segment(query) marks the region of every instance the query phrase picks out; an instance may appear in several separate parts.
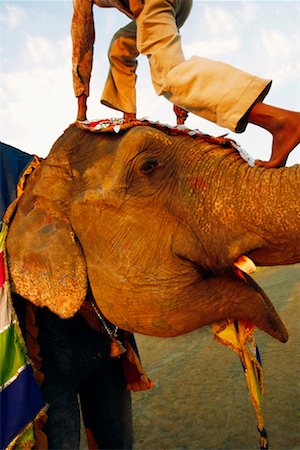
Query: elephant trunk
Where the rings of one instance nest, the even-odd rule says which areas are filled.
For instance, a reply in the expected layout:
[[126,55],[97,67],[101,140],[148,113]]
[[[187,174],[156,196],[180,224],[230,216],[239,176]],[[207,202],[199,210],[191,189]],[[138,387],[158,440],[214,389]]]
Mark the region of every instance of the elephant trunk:
[[190,227],[197,234],[199,245],[202,249],[199,260],[206,270],[218,271],[230,266],[241,254],[250,254],[257,265],[268,265],[291,264],[300,262],[300,165],[288,168],[274,169],[251,168],[232,150],[227,150],[220,148],[209,149],[195,164],[194,151],[191,156],[187,155],[185,166],[185,173],[181,178],[180,191],[178,195],[182,198],[183,213]]
[[292,264],[300,262],[300,165],[289,168],[275,169],[256,169],[254,175],[251,189],[244,188],[243,192],[243,196],[245,200],[244,206],[241,211],[245,228],[250,234],[260,236],[261,240],[256,247],[249,249],[249,255],[257,265],[275,265]]

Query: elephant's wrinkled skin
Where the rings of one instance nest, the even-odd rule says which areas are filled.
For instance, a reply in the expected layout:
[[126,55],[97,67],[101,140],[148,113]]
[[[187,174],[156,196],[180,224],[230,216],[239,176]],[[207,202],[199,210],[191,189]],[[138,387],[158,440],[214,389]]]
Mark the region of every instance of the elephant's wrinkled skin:
[[257,265],[293,264],[300,261],[300,166],[278,169],[250,168],[233,149],[185,136],[173,136],[149,127],[135,127],[124,134],[95,134],[83,131],[71,126],[55,143],[48,157],[30,179],[11,225],[7,242],[11,278],[14,290],[37,305],[47,305],[52,311],[65,318],[72,316],[84,300],[89,283],[98,306],[109,320],[122,328],[130,331],[159,336],[176,336],[224,318],[247,319],[271,335],[282,341],[287,341],[287,332],[268,298],[248,276],[248,283],[241,280],[234,271],[233,263],[242,253],[250,256]]

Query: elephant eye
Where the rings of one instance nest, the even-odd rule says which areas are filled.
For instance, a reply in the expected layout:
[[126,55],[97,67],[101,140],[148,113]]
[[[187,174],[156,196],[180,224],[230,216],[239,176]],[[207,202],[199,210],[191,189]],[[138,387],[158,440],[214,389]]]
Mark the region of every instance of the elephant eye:
[[150,159],[146,161],[145,161],[141,167],[141,172],[145,174],[149,174],[153,172],[156,168],[158,165],[158,161],[154,159]]

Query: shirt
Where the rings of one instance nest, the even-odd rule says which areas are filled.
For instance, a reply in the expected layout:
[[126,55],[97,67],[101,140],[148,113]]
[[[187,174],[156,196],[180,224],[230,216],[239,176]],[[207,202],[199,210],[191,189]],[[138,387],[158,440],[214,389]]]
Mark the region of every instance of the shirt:
[[131,12],[129,8],[129,2],[125,0],[94,0],[93,3],[100,7],[114,7],[118,9],[124,13],[131,18],[133,17]]

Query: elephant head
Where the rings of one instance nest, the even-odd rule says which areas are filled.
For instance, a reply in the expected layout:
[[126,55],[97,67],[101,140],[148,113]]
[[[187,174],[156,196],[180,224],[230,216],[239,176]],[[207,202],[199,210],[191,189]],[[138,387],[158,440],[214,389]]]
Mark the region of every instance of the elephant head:
[[8,260],[13,289],[39,306],[47,306],[63,318],[71,317],[78,309],[85,298],[88,284],[101,311],[111,322],[128,331],[160,336],[175,336],[222,319],[246,319],[281,341],[287,341],[287,332],[268,298],[250,277],[239,278],[233,266],[235,260],[242,255],[249,255],[257,265],[293,264],[300,261],[300,167],[276,169],[250,168],[232,147],[227,148],[217,143],[186,136],[176,136],[148,127],[133,128],[124,134],[95,134],[83,131],[71,126],[55,143],[48,157],[30,179],[10,227],[7,242]]

